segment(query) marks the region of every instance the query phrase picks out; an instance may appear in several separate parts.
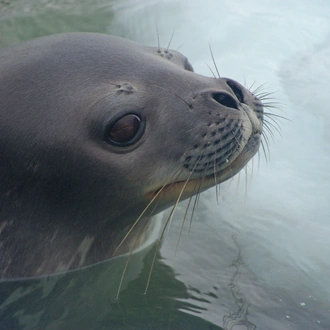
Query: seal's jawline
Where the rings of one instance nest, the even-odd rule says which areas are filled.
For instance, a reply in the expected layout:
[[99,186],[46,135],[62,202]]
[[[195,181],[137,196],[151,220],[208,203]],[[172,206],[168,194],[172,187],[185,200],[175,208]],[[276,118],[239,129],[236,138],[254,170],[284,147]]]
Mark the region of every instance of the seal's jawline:
[[237,156],[227,167],[213,174],[202,177],[191,179],[188,181],[175,181],[157,189],[147,194],[149,200],[151,200],[157,194],[160,199],[166,201],[177,200],[181,193],[182,194],[180,200],[183,200],[208,189],[229,179],[234,176],[243,169],[246,164],[251,160],[258,150],[260,143],[261,133],[256,133],[251,136],[241,152]]

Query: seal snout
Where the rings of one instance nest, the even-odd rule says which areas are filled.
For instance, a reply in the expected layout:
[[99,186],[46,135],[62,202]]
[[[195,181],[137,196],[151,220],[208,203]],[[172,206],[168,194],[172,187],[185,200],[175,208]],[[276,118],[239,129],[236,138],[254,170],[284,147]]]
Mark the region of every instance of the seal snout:
[[195,124],[193,128],[186,132],[185,141],[190,144],[190,148],[185,151],[180,160],[181,169],[180,174],[173,182],[172,180],[157,191],[163,200],[170,200],[179,194],[185,198],[207,189],[232,177],[240,171],[251,159],[259,149],[263,130],[263,104],[253,93],[235,81],[227,78],[218,78],[217,86],[213,86],[194,94],[192,105],[193,112],[191,121]]
[[[205,104],[201,106],[207,114],[206,123],[194,136],[194,140],[193,147],[186,151],[182,159],[182,166],[191,173],[193,173],[192,178],[201,178],[217,176],[223,178],[223,181],[234,175],[245,166],[258,150],[261,139],[263,124],[263,107],[261,101],[251,92],[235,81],[227,78],[217,78],[219,88],[201,92],[204,96]],[[214,102],[209,103],[206,99],[210,99]]]

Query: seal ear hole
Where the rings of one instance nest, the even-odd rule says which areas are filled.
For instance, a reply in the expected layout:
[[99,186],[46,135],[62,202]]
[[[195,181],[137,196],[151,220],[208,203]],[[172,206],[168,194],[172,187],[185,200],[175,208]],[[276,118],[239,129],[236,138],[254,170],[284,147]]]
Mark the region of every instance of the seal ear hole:
[[215,93],[213,93],[212,96],[213,99],[220,104],[231,108],[238,109],[238,107],[237,103],[233,97],[225,93],[219,92]]
[[104,138],[106,142],[115,146],[126,147],[131,145],[135,143],[140,139],[143,134],[144,130],[144,124],[141,117],[139,115],[131,113],[132,114],[126,114],[121,117],[111,121],[107,126],[105,130],[105,134]]
[[232,90],[240,103],[244,103],[244,96],[241,89],[234,83],[230,81],[227,81],[227,84]]

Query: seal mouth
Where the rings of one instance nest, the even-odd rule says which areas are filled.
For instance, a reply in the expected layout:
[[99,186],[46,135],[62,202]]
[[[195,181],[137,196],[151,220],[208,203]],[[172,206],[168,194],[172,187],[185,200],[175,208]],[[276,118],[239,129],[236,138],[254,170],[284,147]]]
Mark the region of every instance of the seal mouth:
[[261,132],[253,132],[241,152],[237,154],[235,158],[230,161],[226,167],[222,168],[214,168],[214,173],[205,175],[203,176],[201,172],[197,178],[192,170],[186,180],[180,180],[167,183],[157,189],[147,193],[147,197],[151,200],[156,196],[163,202],[172,202],[178,200],[183,200],[191,197],[196,194],[200,193],[229,179],[238,173],[248,163],[258,150],[261,142]]

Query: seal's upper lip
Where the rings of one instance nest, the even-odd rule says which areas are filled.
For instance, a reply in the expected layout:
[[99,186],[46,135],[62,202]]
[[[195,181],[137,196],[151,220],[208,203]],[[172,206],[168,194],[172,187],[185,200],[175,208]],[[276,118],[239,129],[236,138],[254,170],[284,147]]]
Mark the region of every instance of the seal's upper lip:
[[227,180],[237,174],[250,160],[255,154],[259,148],[261,137],[261,133],[258,132],[251,135],[248,141],[241,152],[237,156],[227,167],[213,174],[202,177],[188,179],[185,181],[177,181],[171,182],[157,189],[147,193],[147,197],[151,200],[157,194],[161,201],[172,201],[177,199],[182,192],[181,200],[185,199],[210,188]]

